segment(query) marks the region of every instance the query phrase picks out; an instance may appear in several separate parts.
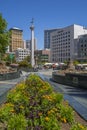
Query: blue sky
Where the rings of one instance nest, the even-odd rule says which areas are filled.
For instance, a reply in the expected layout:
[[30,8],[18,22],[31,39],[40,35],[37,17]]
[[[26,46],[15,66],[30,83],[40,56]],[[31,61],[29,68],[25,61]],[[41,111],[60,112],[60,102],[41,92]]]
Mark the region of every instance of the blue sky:
[[3,18],[5,18],[8,24],[8,29],[12,28],[13,27],[17,27],[23,30],[23,39],[26,40],[31,38],[30,27],[31,23],[30,23],[32,18],[34,18],[35,32],[35,36],[37,39],[37,48],[39,49],[43,49],[44,47],[44,30],[48,29],[65,27],[66,26],[73,24],[78,24],[87,27],[87,0],[0,0],[0,13],[2,13]]

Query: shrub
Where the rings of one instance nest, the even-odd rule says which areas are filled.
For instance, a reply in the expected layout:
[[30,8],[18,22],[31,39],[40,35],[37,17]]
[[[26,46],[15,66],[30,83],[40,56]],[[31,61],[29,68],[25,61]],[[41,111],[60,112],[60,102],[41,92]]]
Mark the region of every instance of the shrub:
[[21,114],[17,114],[19,115],[13,115],[8,121],[7,129],[10,130],[26,130],[27,125],[27,121],[23,115]]
[[61,121],[66,123],[67,122],[72,123],[74,120],[74,113],[73,109],[69,106],[65,106],[61,104],[60,105],[59,109],[60,108],[59,114],[60,112],[60,119]]

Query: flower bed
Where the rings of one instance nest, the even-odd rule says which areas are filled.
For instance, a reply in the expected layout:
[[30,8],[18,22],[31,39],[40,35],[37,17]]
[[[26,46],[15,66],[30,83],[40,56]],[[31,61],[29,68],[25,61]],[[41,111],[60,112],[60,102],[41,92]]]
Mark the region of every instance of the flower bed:
[[73,109],[69,106],[68,102],[63,100],[63,95],[59,93],[54,92],[52,88],[49,83],[45,82],[38,76],[33,74],[28,77],[25,82],[23,82],[15,86],[15,89],[13,89],[8,93],[7,98],[7,102],[1,106],[0,111],[0,130],[61,130],[61,125],[62,123],[66,123],[70,124],[71,127],[70,130],[87,130],[87,127],[77,123],[75,123],[74,118],[74,113]]

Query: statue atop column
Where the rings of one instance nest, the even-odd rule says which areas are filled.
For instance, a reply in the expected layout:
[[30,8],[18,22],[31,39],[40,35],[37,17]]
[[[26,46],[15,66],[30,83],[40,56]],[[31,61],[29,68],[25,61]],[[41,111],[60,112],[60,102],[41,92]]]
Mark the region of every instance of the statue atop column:
[[33,68],[35,64],[34,53],[34,20],[33,17],[31,23],[33,25],[30,26],[31,34],[31,64]]

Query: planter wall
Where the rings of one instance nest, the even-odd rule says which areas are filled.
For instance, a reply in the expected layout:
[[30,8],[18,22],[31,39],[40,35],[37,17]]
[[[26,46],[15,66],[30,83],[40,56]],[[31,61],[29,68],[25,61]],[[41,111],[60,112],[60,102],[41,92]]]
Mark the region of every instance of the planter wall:
[[37,72],[38,70],[34,68],[22,67],[21,67],[17,70],[21,71],[30,72]]
[[61,84],[61,83],[64,84],[65,84],[65,76],[63,75],[58,75],[57,73],[53,72],[52,75],[52,80]]
[[0,81],[7,80],[15,79],[20,77],[20,72],[18,70],[17,72],[13,72],[9,73],[0,74]]
[[55,72],[53,72],[52,75],[52,80],[58,83],[72,86],[84,88],[87,88],[87,74],[83,73],[84,74],[72,73],[66,73],[65,75],[61,75]]

